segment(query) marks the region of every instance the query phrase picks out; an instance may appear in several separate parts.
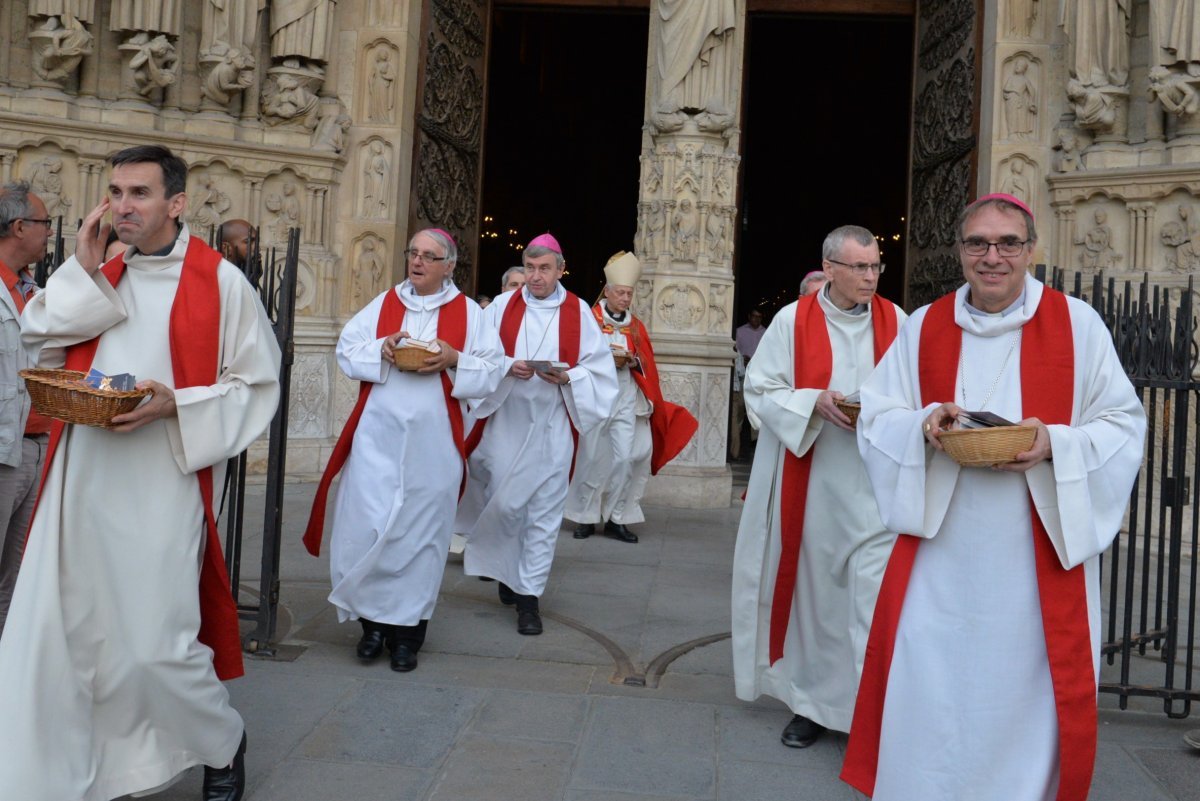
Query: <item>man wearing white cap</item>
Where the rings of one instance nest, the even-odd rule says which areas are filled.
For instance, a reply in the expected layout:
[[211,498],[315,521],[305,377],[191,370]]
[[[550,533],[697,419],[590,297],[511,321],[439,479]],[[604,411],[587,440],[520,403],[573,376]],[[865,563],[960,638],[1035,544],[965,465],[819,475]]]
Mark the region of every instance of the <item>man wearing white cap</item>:
[[594,534],[596,523],[604,522],[603,534],[623,542],[638,543],[638,537],[626,526],[645,520],[640,505],[648,477],[681,451],[697,430],[697,421],[685,408],[663,401],[651,342],[644,325],[629,310],[641,267],[634,254],[621,252],[612,257],[604,269],[607,282],[603,299],[591,309],[614,355],[620,389],[614,414],[581,439],[577,468],[567,500],[564,516],[578,523],[573,536],[581,540]]
[[498,330],[504,350],[504,377],[497,390],[473,407],[474,425],[466,446],[470,453],[468,486],[459,508],[455,530],[470,541],[463,561],[466,574],[498,579],[501,602],[517,605],[519,634],[536,635],[543,631],[538,602],[548,579],[575,454],[575,436],[584,435],[611,415],[618,389],[613,356],[586,304],[559,284],[565,265],[561,247],[552,235],[537,236],[522,253],[527,284],[520,290],[500,294],[485,311],[485,323]]

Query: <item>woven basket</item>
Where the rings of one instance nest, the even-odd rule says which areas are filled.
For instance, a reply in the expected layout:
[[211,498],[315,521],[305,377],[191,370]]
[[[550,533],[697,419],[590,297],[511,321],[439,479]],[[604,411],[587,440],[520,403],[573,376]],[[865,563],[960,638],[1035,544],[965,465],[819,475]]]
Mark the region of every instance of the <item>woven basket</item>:
[[1032,426],[1016,425],[974,429],[957,429],[942,431],[938,437],[947,455],[962,466],[989,466],[1013,462],[1017,454],[1030,450],[1033,445],[1036,435],[1036,428]]
[[613,355],[616,368],[619,369],[626,367],[632,363],[632,356],[627,353],[621,352],[613,351]]
[[24,378],[34,409],[42,414],[69,423],[109,428],[113,417],[133,410],[151,392],[147,390],[116,391],[96,389],[84,384],[85,373],[60,369],[26,369],[18,372]]
[[854,427],[857,423],[858,417],[861,410],[861,405],[834,400],[835,406],[850,419],[850,425]]
[[401,347],[394,350],[394,359],[396,367],[402,371],[416,371],[427,366],[425,360],[437,354],[422,347]]

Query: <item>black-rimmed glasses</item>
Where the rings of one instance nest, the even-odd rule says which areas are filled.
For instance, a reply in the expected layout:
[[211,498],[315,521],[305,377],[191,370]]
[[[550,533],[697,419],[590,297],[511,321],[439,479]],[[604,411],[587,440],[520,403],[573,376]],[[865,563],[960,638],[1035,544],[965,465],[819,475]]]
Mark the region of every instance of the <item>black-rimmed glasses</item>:
[[45,225],[48,229],[52,227],[53,223],[53,220],[49,218],[42,219],[36,218],[25,218],[23,217],[18,219],[29,223]]
[[862,276],[871,271],[878,275],[884,273],[887,265],[883,263],[871,264],[863,263],[851,264],[839,261],[835,259],[826,259],[828,262],[846,267],[852,271],[855,275]]
[[962,251],[968,255],[978,257],[986,256],[989,250],[994,246],[999,256],[1004,257],[1014,257],[1020,255],[1026,246],[1032,240],[1022,240],[1008,239],[994,242],[978,238],[969,238],[961,241]]
[[435,263],[441,261],[445,261],[447,257],[425,252],[421,252],[414,249],[407,249],[402,252],[407,260],[411,260],[414,256],[418,257],[421,262],[426,265]]

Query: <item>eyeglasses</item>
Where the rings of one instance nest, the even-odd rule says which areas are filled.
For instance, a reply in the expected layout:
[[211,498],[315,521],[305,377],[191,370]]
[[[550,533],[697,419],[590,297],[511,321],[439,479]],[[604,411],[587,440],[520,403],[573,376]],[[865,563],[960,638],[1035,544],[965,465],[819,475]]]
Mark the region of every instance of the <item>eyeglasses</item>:
[[412,249],[407,249],[402,252],[407,260],[412,260],[415,256],[424,264],[429,265],[440,261],[444,261],[448,258],[444,256],[438,256],[432,253],[422,252]]
[[1020,255],[1031,240],[1023,240],[1007,239],[996,242],[987,241],[981,238],[969,238],[961,241],[962,251],[968,255],[978,257],[986,256],[991,247],[995,247],[998,255],[1002,257],[1014,257]]
[[832,259],[826,259],[828,262],[849,268],[856,276],[864,276],[869,271],[873,272],[878,275],[884,273],[887,265],[882,263],[872,264],[863,263],[851,264]]
[[53,223],[53,220],[49,218],[44,219],[32,218],[18,218],[21,220],[29,223],[45,225],[48,229],[52,227]]

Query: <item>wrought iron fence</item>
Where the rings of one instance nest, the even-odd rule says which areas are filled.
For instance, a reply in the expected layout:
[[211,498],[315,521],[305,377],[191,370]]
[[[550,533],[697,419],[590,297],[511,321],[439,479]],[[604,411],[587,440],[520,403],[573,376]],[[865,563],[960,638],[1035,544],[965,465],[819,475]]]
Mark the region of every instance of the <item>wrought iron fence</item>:
[[[1162,699],[1164,713],[1176,719],[1189,716],[1191,702],[1200,700],[1192,678],[1196,668],[1197,560],[1200,547],[1200,464],[1195,435],[1200,426],[1200,382],[1196,377],[1197,356],[1193,277],[1189,277],[1185,288],[1172,289],[1151,285],[1147,276],[1139,284],[1096,275],[1088,280],[1076,272],[1067,293],[1088,301],[1108,325],[1121,360],[1148,413],[1148,428],[1142,467],[1131,495],[1126,529],[1105,554],[1107,617],[1102,653],[1110,665],[1119,664],[1117,681],[1101,681],[1099,691],[1119,695],[1122,710],[1134,696]],[[1051,272],[1050,285],[1064,290],[1066,275],[1056,268]],[[1044,280],[1046,267],[1038,265],[1038,277]],[[1149,653],[1157,660],[1133,660]]]

